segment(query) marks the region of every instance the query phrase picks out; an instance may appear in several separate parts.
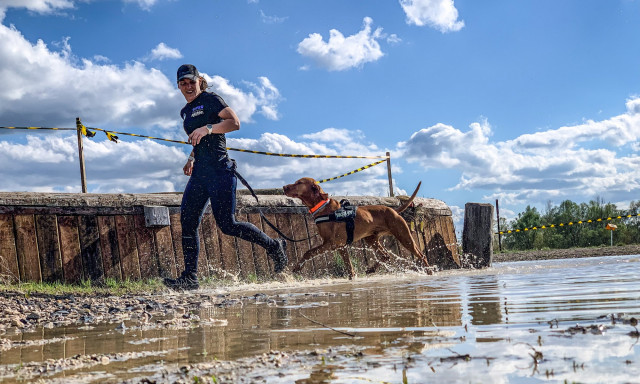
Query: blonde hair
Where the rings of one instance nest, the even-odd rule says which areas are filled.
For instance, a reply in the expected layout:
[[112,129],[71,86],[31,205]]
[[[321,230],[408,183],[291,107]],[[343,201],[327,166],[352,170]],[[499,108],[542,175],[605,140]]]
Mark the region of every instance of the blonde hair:
[[203,76],[199,76],[199,80],[200,88],[201,91],[204,91],[209,87],[207,82],[205,78]]

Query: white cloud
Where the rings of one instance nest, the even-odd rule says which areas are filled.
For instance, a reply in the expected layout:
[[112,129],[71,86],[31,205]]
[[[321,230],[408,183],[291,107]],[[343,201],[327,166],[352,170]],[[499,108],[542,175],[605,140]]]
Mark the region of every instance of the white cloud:
[[157,2],[157,0],[122,0],[126,3],[132,3],[136,4],[141,8],[145,10],[150,10]]
[[640,158],[636,144],[640,138],[640,115],[637,111],[640,98],[627,100],[627,112],[601,121],[587,121],[582,124],[522,135],[513,140],[498,142],[491,142],[491,126],[485,121],[471,124],[468,130],[464,131],[441,123],[415,132],[408,141],[400,143],[398,147],[408,161],[420,163],[424,168],[443,168],[456,169],[461,172],[460,180],[452,189],[480,190],[491,191],[487,199],[502,198],[509,204],[541,204],[550,199],[558,203],[563,199],[579,200],[601,196],[612,201],[621,201],[637,199],[637,191],[640,186]]
[[407,23],[419,26],[423,26],[427,25],[441,31],[442,33],[458,31],[464,27],[464,21],[458,20],[458,13],[453,0],[400,0],[400,3],[407,17]]
[[245,81],[244,84],[252,90],[247,92],[235,87],[226,79],[217,75],[212,77],[202,72],[201,73],[207,81],[212,90],[221,96],[235,111],[242,122],[253,122],[253,116],[256,112],[261,114],[267,118],[273,120],[278,120],[277,106],[282,99],[278,90],[267,77],[259,77],[259,84]]
[[[3,20],[7,9],[12,8],[24,8],[32,12],[43,14],[49,14],[61,11],[67,9],[73,9],[75,6],[76,0],[0,0],[0,21]],[[124,3],[132,3],[136,4],[141,8],[145,10],[150,10],[152,6],[156,4],[158,0],[123,0]]]
[[178,59],[184,57],[179,50],[175,48],[172,48],[161,42],[152,50],[150,57],[153,60]]
[[[109,128],[104,125],[115,125],[120,131],[125,127],[147,128],[156,127],[167,129],[182,125],[177,112],[185,103],[174,82],[157,69],[148,67],[139,62],[128,63],[123,66],[108,65],[108,58],[100,56],[95,61],[76,57],[72,51],[69,38],[62,39],[59,51],[51,50],[41,39],[32,45],[15,27],[0,26],[0,82],[4,85],[0,90],[0,117],[5,125],[54,126],[74,126],[75,117],[81,117],[85,125]],[[274,120],[278,115],[278,104],[281,100],[278,89],[265,77],[261,77],[258,84],[246,82],[247,90],[232,87],[227,79],[215,76],[211,84],[239,114],[243,122],[252,121],[256,112]],[[23,76],[16,76],[24,73],[37,74],[38,81],[26,81]],[[34,114],[34,105],[39,107]]]
[[373,32],[371,26],[374,21],[370,18],[365,16],[363,24],[363,29],[356,34],[346,37],[339,31],[334,29],[330,30],[330,37],[326,43],[319,33],[313,33],[298,44],[298,53],[313,60],[317,65],[331,71],[340,71],[362,66],[366,63],[375,61],[379,59],[384,55],[377,40],[382,38],[382,28],[378,28]]
[[262,10],[260,10],[260,14],[262,22],[266,24],[280,24],[287,20],[289,18],[287,17],[269,16],[265,14]]
[[0,0],[0,21],[2,21],[6,10],[10,8],[24,8],[30,11],[43,14],[47,14],[55,12],[59,10],[74,8],[74,1],[70,0]]

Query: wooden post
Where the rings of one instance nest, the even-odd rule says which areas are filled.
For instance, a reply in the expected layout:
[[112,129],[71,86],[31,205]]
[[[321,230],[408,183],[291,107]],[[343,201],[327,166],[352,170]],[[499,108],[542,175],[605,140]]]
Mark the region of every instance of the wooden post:
[[499,210],[498,199],[496,199],[496,207],[497,225],[498,239],[499,249],[500,253],[502,251],[501,244],[501,235]]
[[493,250],[493,207],[491,204],[467,203],[465,206],[465,212],[463,232],[463,253],[473,255],[476,259],[472,262],[476,268],[489,267],[491,265]]
[[391,168],[390,157],[390,152],[386,152],[387,159],[388,177],[389,185],[390,197],[394,197],[393,187],[392,178]]
[[86,179],[85,170],[84,158],[83,153],[83,144],[82,133],[81,128],[82,130],[82,125],[79,117],[76,118],[77,136],[78,143],[79,159],[80,165],[81,181],[82,193],[87,193]]

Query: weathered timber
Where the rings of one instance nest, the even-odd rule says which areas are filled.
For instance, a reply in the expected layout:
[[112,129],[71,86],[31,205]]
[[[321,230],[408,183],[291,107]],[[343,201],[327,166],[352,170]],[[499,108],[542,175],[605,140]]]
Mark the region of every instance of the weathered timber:
[[139,262],[141,278],[147,278],[159,276],[159,272],[157,260],[154,256],[155,254],[155,250],[154,237],[152,232],[145,224],[145,218],[141,215],[133,216],[135,231],[135,235],[137,246]]
[[35,217],[39,256],[42,276],[42,280],[46,282],[63,282],[62,262],[59,241],[57,218],[55,215],[36,215]]
[[104,274],[106,278],[110,278],[121,281],[122,277],[120,263],[120,255],[118,246],[118,242],[114,216],[97,216],[98,224],[103,265]]
[[[251,242],[237,238],[236,239],[236,248],[238,252],[239,269],[241,277],[244,279],[246,279],[251,276],[256,276],[256,270],[253,251]],[[238,221],[247,222],[247,213],[239,213],[235,216]]]
[[61,253],[64,282],[71,283],[83,280],[83,270],[80,244],[78,218],[75,216],[58,216],[57,219],[60,238],[60,249]]
[[19,282],[20,277],[14,232],[13,216],[6,214],[0,214],[0,281],[5,281],[11,283]]
[[79,216],[80,223],[79,230],[83,270],[85,279],[96,282],[104,282],[104,269],[102,259],[102,253],[100,245],[100,235],[98,225],[97,217],[93,215]]
[[121,265],[122,279],[139,280],[141,277],[139,259],[135,236],[135,225],[133,216],[121,215],[116,215],[115,220]]
[[[4,265],[0,265],[0,274],[10,274],[9,269],[21,281],[53,281],[78,282],[84,279],[100,282],[109,277],[117,280],[159,277],[176,277],[184,268],[180,219],[181,193],[155,194],[92,194],[0,193],[0,250],[10,255]],[[266,279],[273,277],[273,264],[262,247],[224,234],[219,229],[209,207],[206,207],[199,230],[200,239],[199,276],[226,277],[230,274],[241,279],[253,278]],[[261,220],[260,212],[289,237],[308,240],[288,244],[287,252],[291,265],[297,262],[307,250],[321,243],[316,227],[306,208],[298,200],[280,195],[260,195],[257,203],[252,196],[239,194],[236,215],[237,221],[248,221],[274,238],[279,236]],[[419,246],[435,262],[457,267],[457,250],[451,212],[440,200],[416,198],[414,206],[403,213]],[[309,278],[336,273],[336,256],[332,253],[327,253],[316,257],[305,264],[301,274]],[[360,240],[347,250],[357,266],[370,264],[377,255]],[[358,205],[381,204],[396,208],[407,198],[348,196],[349,202]],[[147,227],[144,212],[144,206],[155,206],[170,215],[169,226],[157,221],[155,227]],[[386,237],[382,242],[402,260],[413,257],[394,239]],[[429,250],[429,243],[442,251]]]
[[474,263],[476,268],[487,267],[491,266],[493,251],[493,208],[492,204],[468,203],[465,206],[465,213],[462,245],[464,254],[474,255]]
[[[256,272],[256,276],[265,277],[271,277],[272,271],[269,265],[268,257],[265,249],[258,245],[252,243],[252,251],[254,258],[255,268]],[[256,227],[264,232],[262,220],[258,213],[248,213],[247,216],[248,221],[256,226]]]
[[205,244],[204,253],[201,248],[200,257],[201,257],[206,255],[209,268],[209,274],[213,277],[221,277],[222,265],[222,260],[220,243],[217,231],[216,230],[216,222],[210,209],[208,209],[203,216],[201,223],[202,232],[206,234],[203,239]]

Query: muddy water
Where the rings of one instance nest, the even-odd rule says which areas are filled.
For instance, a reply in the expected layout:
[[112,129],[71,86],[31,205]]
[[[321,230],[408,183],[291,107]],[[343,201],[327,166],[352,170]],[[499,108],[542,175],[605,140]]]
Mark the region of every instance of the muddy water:
[[[213,382],[213,377],[222,382],[313,383],[420,383],[428,382],[495,383],[575,382],[590,383],[640,382],[640,344],[634,320],[640,318],[640,256],[612,256],[608,257],[494,264],[492,268],[476,271],[446,271],[432,275],[398,275],[357,279],[353,282],[321,280],[307,282],[244,287],[241,292],[232,287],[209,292],[212,297],[227,297],[226,304],[171,315],[185,321],[158,327],[158,320],[45,328],[31,332],[4,335],[15,344],[0,353],[0,382],[40,380],[55,382],[141,382],[145,377],[158,382]],[[178,300],[189,300],[190,294],[174,294]],[[242,361],[237,365],[221,366],[224,361]],[[82,364],[75,362],[78,355],[85,357]],[[22,368],[32,365],[30,372]]]

